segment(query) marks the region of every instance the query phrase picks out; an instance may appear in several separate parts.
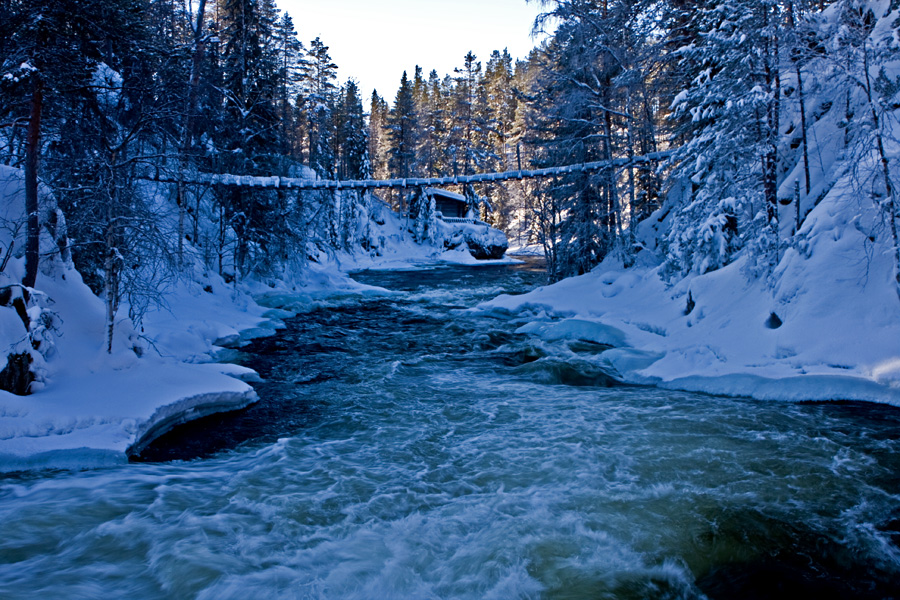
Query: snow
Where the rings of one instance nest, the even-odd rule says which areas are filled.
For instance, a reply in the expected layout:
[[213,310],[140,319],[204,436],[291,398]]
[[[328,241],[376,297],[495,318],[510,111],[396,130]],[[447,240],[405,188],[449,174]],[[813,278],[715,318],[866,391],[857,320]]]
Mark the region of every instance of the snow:
[[[551,351],[576,341],[592,342],[598,351],[588,358],[626,383],[768,401],[867,401],[900,406],[900,309],[889,242],[880,210],[862,190],[874,157],[855,155],[843,147],[843,106],[812,76],[805,83],[809,91],[810,193],[806,195],[804,166],[798,152],[785,152],[778,197],[793,198],[796,183],[800,183],[803,226],[793,235],[795,204],[782,209],[780,238],[787,241],[774,272],[761,274],[746,252],[728,265],[722,232],[724,215],[736,211],[734,199],[727,199],[695,229],[719,261],[700,262],[690,274],[673,280],[662,268],[666,257],[655,253],[670,224],[660,213],[639,224],[635,234],[644,249],[628,270],[612,255],[592,272],[517,296],[500,296],[472,310],[515,321],[518,333],[538,338]],[[285,320],[334,295],[389,295],[389,291],[356,284],[345,273],[365,269],[421,269],[444,263],[478,265],[516,262],[511,256],[495,261],[478,261],[465,249],[465,234],[484,245],[495,243],[495,232],[480,225],[438,224],[430,234],[441,242],[429,247],[416,243],[408,221],[385,207],[375,220],[372,250],[322,255],[301,272],[270,281],[248,280],[232,285],[197,265],[192,274],[164,291],[167,305],[146,315],[139,331],[124,319],[117,324],[113,353],[104,350],[104,306],[70,264],[57,257],[45,259],[36,286],[48,300],[28,313],[32,321],[53,314],[59,332],[35,353],[41,378],[26,398],[0,391],[0,472],[47,468],[88,468],[120,463],[170,427],[211,413],[242,408],[257,400],[250,382],[260,379],[251,369],[216,362],[228,357],[228,348],[277,331]],[[21,172],[0,165],[0,263],[13,244],[12,257],[0,276],[0,289],[20,281],[24,272]],[[313,172],[302,168],[295,178],[220,175],[213,178],[223,184],[262,187],[366,187],[437,185],[499,178],[493,175],[411,180],[331,182],[317,180]],[[0,306],[0,346],[7,354],[31,349],[29,335],[15,310]],[[101,63],[94,74],[100,102],[117,103],[122,77]],[[500,178],[515,179],[607,167],[607,162],[502,174]],[[540,248],[518,239],[507,254],[540,254]],[[799,126],[798,110],[785,102],[784,128]],[[690,188],[686,181],[673,183],[670,199]],[[448,251],[442,246],[456,234],[459,244]],[[890,156],[900,155],[896,142],[888,141]],[[879,35],[888,33],[886,19],[879,20]],[[687,91],[678,94],[673,105],[686,98]],[[697,156],[698,170],[709,157]],[[773,313],[782,324],[772,329]]]
[[[256,400],[256,394],[244,380],[254,376],[249,370],[233,365],[185,363],[203,359],[203,351],[211,352],[213,338],[235,326],[242,327],[266,321],[261,307],[229,303],[220,295],[192,296],[188,285],[174,291],[173,303],[179,305],[180,313],[158,313],[147,320],[148,332],[159,333],[151,349],[142,347],[142,339],[123,322],[117,330],[115,350],[106,355],[103,345],[104,304],[82,283],[80,275],[71,266],[56,264],[40,273],[37,286],[53,300],[52,309],[62,322],[61,333],[55,340],[55,354],[47,363],[48,377],[37,393],[23,397],[0,391],[0,472],[31,468],[88,467],[126,460],[127,453],[178,422],[220,411],[242,408]],[[18,280],[22,269],[22,259],[15,259],[0,277],[2,286]],[[24,333],[23,324],[12,321],[2,331],[3,341]],[[143,358],[139,358],[134,347],[140,347]]]
[[[635,267],[626,270],[614,255],[590,273],[518,296],[501,296],[476,308],[519,323],[519,332],[539,338],[550,349],[565,353],[565,340],[593,341],[616,346],[591,358],[625,382],[719,395],[749,397],[765,401],[867,401],[900,406],[900,310],[891,237],[884,210],[875,204],[884,190],[874,138],[869,129],[847,130],[847,107],[861,115],[870,110],[861,88],[846,85],[827,57],[814,58],[803,68],[809,145],[809,194],[800,142],[800,112],[795,97],[783,103],[778,197],[793,200],[799,187],[802,224],[797,233],[797,203],[780,208],[780,248],[775,269],[758,262],[748,242],[733,253],[724,247],[722,219],[740,208],[730,198],[703,214],[690,202],[688,181],[670,181],[667,206],[639,224],[634,234],[642,248]],[[873,47],[896,34],[895,16],[886,0],[870,4],[878,18],[872,35]],[[668,258],[661,249],[678,213],[695,218],[689,233],[670,245]],[[676,274],[662,266],[676,252],[686,252],[692,272]],[[889,132],[883,142],[894,173],[900,144]],[[822,12],[820,27],[838,27],[838,3]],[[881,116],[884,130],[891,132],[900,114],[893,106]],[[892,56],[876,67],[896,75],[900,65]],[[796,86],[796,74],[784,71],[783,89]],[[712,157],[700,154],[696,159],[699,172]],[[603,338],[609,332],[621,332],[622,339]],[[688,96],[683,91],[672,105],[676,106]],[[747,211],[762,210],[758,203]]]
[[515,333],[523,333],[532,334],[548,341],[569,340],[580,340],[617,347],[625,344],[625,334],[617,328],[597,322],[577,319],[567,319],[562,321],[546,323],[538,322],[531,322],[517,329]]
[[[612,345],[616,348],[599,354],[596,360],[627,382],[717,395],[750,397],[762,400],[801,401],[850,400],[885,403],[900,407],[900,304],[892,277],[893,267],[888,244],[869,239],[879,219],[876,207],[853,194],[845,177],[808,216],[800,232],[798,247],[787,249],[771,279],[749,277],[746,257],[710,273],[689,276],[670,285],[661,278],[660,257],[643,257],[639,267],[624,269],[611,258],[590,273],[518,296],[501,296],[475,309],[527,321],[517,330],[549,342],[564,339],[577,339]],[[773,312],[784,322],[778,329],[769,329],[765,323]],[[695,307],[687,314],[689,294]]]
[[[145,316],[141,336],[124,322],[118,325],[114,353],[106,354],[103,347],[104,305],[82,282],[79,274],[69,266],[53,277],[40,276],[37,285],[54,300],[53,308],[64,324],[62,335],[56,340],[56,357],[48,362],[49,375],[42,389],[24,398],[0,390],[0,472],[45,468],[90,468],[123,462],[155,438],[178,424],[217,412],[241,409],[258,400],[249,382],[260,380],[256,372],[241,366],[213,362],[228,353],[223,346],[238,346],[253,338],[269,335],[284,327],[283,320],[314,304],[317,300],[337,294],[374,294],[386,292],[353,282],[333,264],[311,265],[302,284],[273,286],[250,281],[236,289],[215,275],[197,275],[197,280],[177,283],[166,295],[170,308],[157,310]],[[12,311],[0,309],[0,344],[24,328]],[[19,279],[23,261],[13,260],[5,273],[0,274],[0,286]]]
[[[659,258],[640,257],[639,266],[626,270],[610,259],[591,273],[517,296],[501,296],[474,309],[522,319],[518,331],[551,343],[581,340],[612,347],[595,356],[599,364],[626,382],[721,395],[785,401],[859,400],[900,405],[900,303],[892,285],[890,252],[868,239],[877,219],[877,208],[856,199],[848,210],[849,184],[841,179],[806,219],[797,245],[786,252],[771,280],[749,278],[744,258],[713,272],[667,284],[660,276]],[[301,283],[247,281],[237,288],[203,271],[167,290],[170,309],[147,314],[141,334],[120,323],[113,354],[103,352],[103,304],[83,283],[71,265],[56,264],[43,269],[38,284],[63,323],[63,334],[55,340],[56,356],[47,362],[48,375],[41,390],[24,398],[0,391],[0,471],[47,468],[88,468],[120,463],[155,437],[179,423],[211,413],[242,408],[257,400],[248,382],[259,378],[247,368],[213,362],[223,355],[223,347],[277,331],[289,317],[334,294],[390,294],[352,281],[344,273],[361,268],[426,268],[439,263],[480,264],[516,261],[476,261],[465,249],[423,252],[399,218],[387,219],[380,232],[386,239],[379,254],[343,253],[309,266]],[[0,342],[11,343],[25,331],[10,309],[0,309]],[[23,266],[21,258],[13,258],[1,278],[0,286],[19,280]],[[784,323],[779,329],[768,329],[765,322],[774,311]],[[13,231],[7,228],[0,242],[7,246]],[[17,196],[7,188],[8,208]],[[695,304],[686,314],[688,294]]]

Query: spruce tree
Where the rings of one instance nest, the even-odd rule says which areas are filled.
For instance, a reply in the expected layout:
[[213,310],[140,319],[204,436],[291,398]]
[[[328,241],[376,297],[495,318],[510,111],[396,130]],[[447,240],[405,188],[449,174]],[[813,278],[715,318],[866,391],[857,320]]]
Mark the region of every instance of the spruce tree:
[[392,110],[389,117],[389,128],[390,150],[389,166],[392,177],[407,178],[415,176],[415,153],[417,145],[418,117],[416,113],[414,97],[412,85],[404,71]]
[[337,65],[333,62],[329,54],[329,49],[319,38],[315,38],[310,44],[308,59],[309,68],[304,85],[306,89],[306,107],[308,127],[309,164],[323,178],[333,178],[337,158],[334,152],[335,125],[334,114],[337,91],[336,78]]
[[[678,272],[711,270],[728,263],[734,254],[738,240],[736,231],[749,230],[751,238],[760,240],[758,252],[764,267],[771,270],[777,257],[777,171],[781,105],[780,40],[784,19],[782,8],[777,2],[737,1],[697,10],[692,19],[693,27],[704,33],[700,42],[681,49],[684,60],[692,63],[699,72],[674,101],[676,115],[683,116],[684,129],[679,134],[685,143],[678,150],[676,175],[693,182],[696,189],[692,199],[685,202],[691,209],[680,213],[668,241],[670,267]],[[756,205],[765,208],[761,219],[755,219],[750,207]]]
[[372,174],[375,178],[382,179],[389,177],[389,116],[390,110],[386,101],[378,95],[377,90],[373,90],[370,101],[369,124],[369,152]]

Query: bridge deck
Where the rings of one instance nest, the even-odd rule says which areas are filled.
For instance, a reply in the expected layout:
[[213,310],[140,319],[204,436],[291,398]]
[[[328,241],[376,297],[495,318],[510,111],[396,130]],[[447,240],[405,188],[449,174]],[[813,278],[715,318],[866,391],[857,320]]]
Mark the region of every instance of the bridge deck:
[[432,178],[414,178],[379,180],[329,180],[294,178],[271,176],[251,176],[227,174],[213,174],[201,173],[185,174],[180,177],[176,174],[160,173],[146,175],[143,179],[163,182],[246,187],[309,190],[375,189],[427,187],[519,180],[559,176],[574,173],[589,172],[659,161],[669,156],[669,152],[659,152],[636,157],[617,159],[609,161],[597,161],[557,167]]

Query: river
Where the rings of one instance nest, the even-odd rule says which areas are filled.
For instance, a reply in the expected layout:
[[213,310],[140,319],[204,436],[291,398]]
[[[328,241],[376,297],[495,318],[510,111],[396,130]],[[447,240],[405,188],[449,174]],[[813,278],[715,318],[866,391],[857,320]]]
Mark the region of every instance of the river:
[[364,272],[355,278],[394,291],[390,295],[335,298],[308,308],[275,337],[254,341],[238,358],[261,373],[260,402],[244,412],[210,417],[165,435],[142,454],[143,462],[85,472],[45,472],[4,476],[0,481],[0,598],[230,598],[599,599],[900,598],[900,410],[876,405],[760,402],[617,385],[589,360],[605,348],[577,341],[554,347],[515,333],[519,322],[465,310],[500,293],[520,293],[543,283],[543,272],[532,263],[517,266],[449,267],[417,272]]

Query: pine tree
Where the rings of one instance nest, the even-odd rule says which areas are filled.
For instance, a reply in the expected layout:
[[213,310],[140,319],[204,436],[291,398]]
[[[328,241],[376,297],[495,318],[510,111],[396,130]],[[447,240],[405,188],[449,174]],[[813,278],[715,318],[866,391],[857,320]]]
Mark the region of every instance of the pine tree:
[[900,200],[895,179],[896,163],[888,149],[897,127],[897,99],[900,94],[900,77],[890,65],[896,65],[900,55],[900,42],[895,35],[900,18],[900,2],[892,1],[886,11],[882,13],[882,3],[871,0],[839,0],[836,4],[840,16],[836,31],[829,32],[828,46],[832,49],[832,64],[837,67],[832,84],[843,90],[847,100],[846,140],[853,165],[855,180],[865,182],[859,189],[860,196],[869,196],[880,209],[891,241],[896,289],[900,297],[900,236],[898,224],[900,217]]
[[[502,53],[494,51],[486,66],[483,86],[486,96],[486,108],[487,142],[490,149],[490,159],[485,167],[490,170],[502,171],[515,168],[514,154],[509,144],[515,121],[517,103],[513,86],[512,58],[506,49]],[[502,229],[508,227],[513,210],[509,184],[499,184],[488,190],[488,196],[494,208],[494,213],[488,216],[488,222]]]
[[[221,20],[220,36],[223,40],[223,62],[225,106],[219,145],[221,161],[217,166],[227,172],[242,174],[269,174],[280,167],[279,150],[282,146],[279,136],[277,99],[279,94],[274,32],[275,12],[271,2],[252,0],[223,0],[219,12]],[[237,239],[232,252],[235,276],[246,274],[268,260],[265,248],[275,235],[281,220],[277,195],[269,192],[230,188],[221,191],[222,215]]]
[[256,0],[222,0],[223,4],[220,9],[222,28],[220,35],[224,40],[224,70],[225,112],[227,123],[225,152],[228,157],[225,166],[229,171],[244,174],[268,172],[273,165],[269,158],[279,147],[276,124],[278,119],[276,100],[278,94],[276,73],[277,67],[274,56],[266,52],[266,44],[273,41],[272,18]]
[[[0,7],[0,95],[0,118],[9,122],[12,128],[24,130],[23,155],[26,221],[25,260],[26,264],[23,286],[34,287],[37,278],[40,253],[38,179],[41,168],[45,130],[59,124],[66,103],[66,94],[82,99],[91,79],[91,63],[100,57],[94,41],[101,38],[104,24],[102,2],[86,2],[75,12],[67,2],[59,0],[43,0],[39,2],[9,0]],[[106,9],[111,13],[118,5]]]
[[436,70],[431,70],[426,89],[417,108],[420,120],[421,133],[417,153],[417,161],[424,176],[431,177],[448,175],[446,146],[447,128],[447,97]]
[[309,58],[309,71],[304,83],[307,90],[306,99],[306,108],[309,133],[309,164],[321,177],[333,178],[336,159],[333,143],[336,133],[334,129],[334,112],[337,92],[336,77],[337,66],[332,60],[329,54],[329,48],[317,37],[310,43]]
[[369,160],[369,137],[362,103],[357,84],[354,80],[349,79],[343,90],[342,97],[343,116],[341,136],[341,168],[340,175],[342,179],[352,179],[356,180],[367,179],[371,176],[371,168]]
[[386,101],[378,95],[377,91],[373,90],[370,102],[369,125],[369,152],[372,174],[375,178],[382,179],[389,177],[389,169],[388,165],[389,159],[389,107]]
[[[686,143],[678,150],[676,175],[695,182],[697,189],[693,201],[687,200],[691,210],[681,213],[669,239],[670,267],[679,272],[712,270],[728,263],[736,250],[737,230],[749,230],[752,238],[759,239],[758,254],[767,270],[773,268],[777,255],[777,175],[781,103],[780,42],[784,17],[781,6],[773,1],[740,0],[699,10],[693,17],[694,28],[705,33],[702,42],[682,49],[681,54],[698,68],[698,75],[675,100],[676,114],[683,115],[687,130],[679,133]],[[764,214],[758,220],[749,208],[755,205],[764,207]]]
[[393,176],[401,178],[414,177],[415,153],[417,145],[416,135],[418,128],[418,123],[412,85],[404,71],[393,107],[390,113],[389,122],[390,155],[389,162],[390,171]]
[[275,30],[276,46],[276,54],[278,62],[277,78],[279,91],[277,104],[278,116],[281,126],[281,155],[300,160],[301,142],[297,138],[296,110],[293,101],[301,92],[301,84],[303,76],[309,66],[305,58],[305,49],[303,43],[298,39],[291,16],[286,12],[278,22]]
[[[605,2],[598,6],[581,3],[558,2],[552,14],[561,21],[556,35],[546,51],[545,61],[538,80],[544,91],[533,101],[540,115],[537,141],[542,147],[542,162],[548,166],[613,159],[621,146],[621,141],[615,138],[620,129],[616,122],[623,114],[614,95],[614,81],[622,72],[620,31],[627,19],[628,4]],[[586,272],[598,263],[614,246],[622,229],[622,214],[616,172],[611,169],[595,174],[581,174],[565,176],[555,181],[545,192],[554,198],[548,205],[563,213],[549,217],[559,238],[551,242],[556,254],[552,277],[557,278]]]
[[488,132],[487,97],[482,81],[482,67],[476,56],[470,51],[465,55],[463,67],[456,69],[457,76],[454,81],[452,123],[450,130],[451,143],[455,146],[453,169],[453,174],[472,174],[487,164],[493,155],[487,141]]

